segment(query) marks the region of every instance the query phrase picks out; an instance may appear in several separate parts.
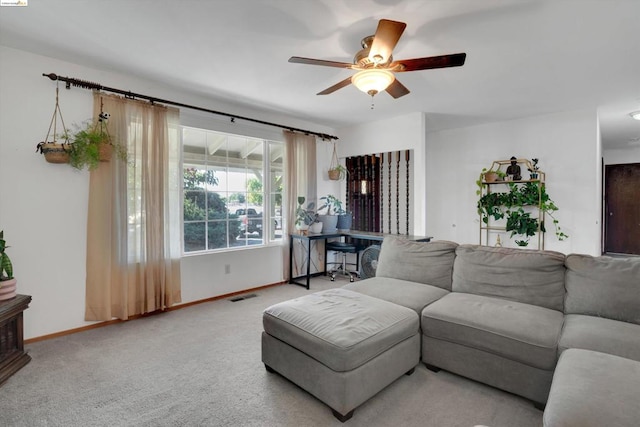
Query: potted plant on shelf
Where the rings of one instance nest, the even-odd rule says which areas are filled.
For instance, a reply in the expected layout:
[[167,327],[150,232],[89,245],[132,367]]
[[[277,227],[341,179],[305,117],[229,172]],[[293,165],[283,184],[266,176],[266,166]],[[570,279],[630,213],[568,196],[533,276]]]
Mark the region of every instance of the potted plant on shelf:
[[530,179],[533,180],[537,180],[538,178],[538,172],[539,168],[538,163],[538,159],[533,157],[532,162],[532,167],[528,168],[528,170],[530,173]]
[[90,121],[86,121],[83,126],[79,128],[72,138],[71,150],[69,152],[69,162],[72,167],[80,170],[84,169],[93,170],[99,166],[100,162],[110,161],[114,150],[117,158],[126,162],[128,157],[127,151],[125,146],[114,141],[109,134],[106,127],[107,113],[100,113],[99,121],[94,124]]
[[7,247],[4,238],[4,231],[0,231],[0,300],[5,300],[10,299],[16,296],[16,287],[17,281],[13,275],[13,270],[11,260],[5,251]]
[[506,177],[506,173],[502,171],[483,168],[480,175],[479,179],[477,182],[478,185],[481,186],[482,182],[489,183],[498,181],[502,181]]

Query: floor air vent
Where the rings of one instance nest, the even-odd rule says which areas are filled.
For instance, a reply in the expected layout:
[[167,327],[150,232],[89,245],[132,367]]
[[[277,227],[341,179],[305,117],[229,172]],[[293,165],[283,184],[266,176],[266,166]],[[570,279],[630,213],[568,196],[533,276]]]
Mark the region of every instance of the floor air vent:
[[251,298],[257,297],[257,295],[255,294],[249,294],[245,295],[242,295],[231,298],[229,301],[234,302],[236,302]]

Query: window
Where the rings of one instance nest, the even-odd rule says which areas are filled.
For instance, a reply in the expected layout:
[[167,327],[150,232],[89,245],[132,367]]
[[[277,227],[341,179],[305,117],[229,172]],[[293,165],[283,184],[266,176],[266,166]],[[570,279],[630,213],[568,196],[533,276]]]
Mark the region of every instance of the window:
[[183,151],[183,200],[184,252],[188,253],[263,245],[282,240],[283,161],[284,143],[188,127],[182,127]]

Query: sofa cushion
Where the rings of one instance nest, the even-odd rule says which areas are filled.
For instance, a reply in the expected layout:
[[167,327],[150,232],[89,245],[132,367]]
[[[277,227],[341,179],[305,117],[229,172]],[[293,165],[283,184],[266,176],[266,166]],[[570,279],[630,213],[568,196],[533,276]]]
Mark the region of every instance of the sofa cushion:
[[420,314],[424,307],[449,293],[449,291],[434,286],[392,278],[382,277],[375,277],[346,284],[343,288],[381,299],[410,308]]
[[640,258],[615,258],[603,256],[597,257],[586,255],[573,254],[568,256],[565,262],[567,267],[565,313],[570,314],[585,314],[640,324]]
[[383,241],[376,271],[376,277],[383,277],[392,278],[436,286],[451,291],[452,271],[457,243],[446,241],[419,242],[393,236],[386,236]]
[[502,298],[562,311],[565,291],[564,284],[565,276],[564,255],[558,252],[520,249],[514,248],[501,248],[473,245],[460,245],[456,250],[456,257],[454,265],[452,290],[455,291]]
[[594,351],[571,349],[566,351],[560,356],[543,417],[544,427],[600,427],[604,426],[637,427],[640,419],[640,406],[638,402],[640,391],[640,362]]
[[310,356],[334,371],[341,372],[353,370],[405,340],[419,333],[419,317],[413,310],[379,299],[344,289],[336,288],[311,294],[274,305],[266,309],[263,314],[263,324],[265,332]]
[[423,335],[434,338],[464,345],[491,353],[541,369],[552,370],[556,364],[557,352],[557,345],[563,322],[563,312],[532,305],[496,298],[470,294],[453,292],[426,307],[423,311],[421,319]]
[[640,325],[603,318],[575,314],[565,316],[565,321],[558,348],[561,352],[570,348],[577,348],[598,351],[640,361]]

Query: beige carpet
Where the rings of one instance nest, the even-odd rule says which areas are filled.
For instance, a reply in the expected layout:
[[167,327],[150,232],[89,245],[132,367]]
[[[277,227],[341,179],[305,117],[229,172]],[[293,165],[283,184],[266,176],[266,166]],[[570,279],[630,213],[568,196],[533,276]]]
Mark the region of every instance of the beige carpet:
[[[256,292],[256,297],[236,302],[220,300],[116,325],[31,344],[26,347],[34,360],[0,387],[0,426],[364,426],[472,427],[478,425],[494,427],[538,427],[542,425],[542,413],[526,400],[446,372],[433,373],[420,364],[412,376],[404,376],[357,409],[352,419],[344,424],[339,423],[324,404],[278,375],[267,373],[260,359],[261,313],[269,305],[309,293],[306,289],[293,285],[283,285]],[[348,282],[317,278],[312,281],[312,291],[338,286]]]

